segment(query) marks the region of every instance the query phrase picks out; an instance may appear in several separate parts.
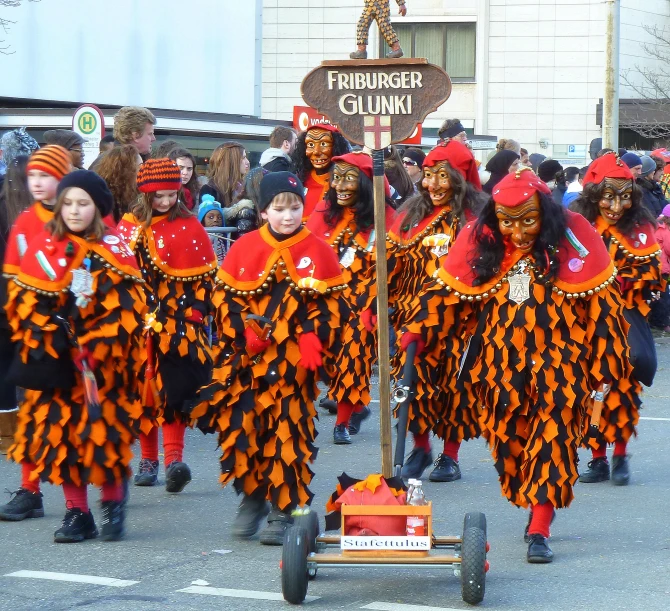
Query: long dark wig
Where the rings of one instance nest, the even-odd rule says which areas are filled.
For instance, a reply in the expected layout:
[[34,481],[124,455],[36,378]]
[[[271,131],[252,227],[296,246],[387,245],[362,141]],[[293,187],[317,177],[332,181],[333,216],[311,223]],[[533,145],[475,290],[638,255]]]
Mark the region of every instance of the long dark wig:
[[[295,173],[301,181],[305,180],[313,168],[312,164],[306,156],[306,149],[305,140],[308,130],[301,133],[297,138],[296,145],[291,156],[295,169]],[[348,142],[340,132],[330,132],[333,139],[333,157],[343,155],[351,152],[351,148]],[[313,126],[314,129],[319,126]]]
[[[465,221],[465,211],[469,210],[477,217],[488,199],[488,195],[478,191],[469,183],[465,179],[462,174],[449,165],[447,166],[452,192],[452,197],[449,201],[452,214],[460,219],[462,225]],[[413,226],[419,223],[433,212],[434,207],[429,192],[423,185],[422,179],[417,182],[418,193],[407,200],[398,210],[399,215],[404,215],[404,220],[401,229],[403,233],[409,232]]]
[[[640,188],[633,180],[632,187],[631,207],[623,215],[615,226],[623,235],[628,235],[636,226],[647,222],[656,227],[657,223],[650,211],[642,203],[642,193]],[[580,195],[569,205],[569,209],[582,215],[590,222],[594,223],[600,214],[599,204],[604,188],[604,181],[598,184],[590,183],[585,185]]]
[[[358,200],[353,206],[356,222],[357,229],[360,231],[367,231],[374,223],[374,197],[373,182],[363,171],[359,169],[358,190]],[[337,203],[337,191],[331,186],[324,197],[327,207],[324,217],[327,224],[332,227],[336,226],[344,214],[344,208]],[[386,197],[386,204],[390,206],[390,200]],[[331,167],[331,179],[333,169]]]
[[[482,210],[474,230],[474,240],[476,244],[469,263],[473,268],[476,279],[473,283],[477,286],[486,282],[499,272],[505,253],[505,243],[499,228],[499,222],[495,212],[496,204],[491,198]],[[559,267],[558,258],[554,256],[555,251],[559,244],[564,238],[567,227],[567,215],[563,206],[555,202],[552,197],[542,193],[538,193],[540,201],[541,217],[541,230],[534,244],[532,253],[540,272],[549,280],[555,276]]]

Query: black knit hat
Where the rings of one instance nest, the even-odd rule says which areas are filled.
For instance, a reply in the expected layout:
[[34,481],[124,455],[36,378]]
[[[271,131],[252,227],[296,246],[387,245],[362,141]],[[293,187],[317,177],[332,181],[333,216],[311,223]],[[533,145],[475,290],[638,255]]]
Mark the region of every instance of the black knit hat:
[[539,178],[545,182],[549,182],[555,179],[557,173],[563,170],[563,166],[557,161],[552,159],[546,159],[539,164],[537,174]]
[[114,205],[114,199],[104,179],[94,172],[87,170],[77,170],[68,174],[60,181],[57,191],[58,197],[66,189],[73,187],[81,188],[91,197],[103,218],[107,216],[112,212]]
[[275,197],[280,194],[286,192],[296,194],[304,203],[304,188],[297,176],[289,172],[272,172],[263,177],[260,183],[260,203],[259,205],[260,211],[264,211],[270,204]]

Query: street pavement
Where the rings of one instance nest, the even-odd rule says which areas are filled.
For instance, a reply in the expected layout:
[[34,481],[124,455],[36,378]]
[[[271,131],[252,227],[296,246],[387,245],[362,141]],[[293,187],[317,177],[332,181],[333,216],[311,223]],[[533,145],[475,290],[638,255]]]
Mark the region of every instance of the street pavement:
[[[218,485],[218,453],[214,437],[188,431],[186,455],[194,479],[182,494],[170,495],[161,487],[132,489],[127,514],[127,536],[122,542],[89,541],[75,545],[53,544],[53,535],[64,513],[63,497],[58,487],[44,486],[45,517],[18,523],[0,522],[0,611],[87,609],[149,611],[170,609],[189,610],[273,610],[290,606],[281,599],[280,548],[260,546],[257,538],[238,542],[228,534],[238,501],[233,491]],[[434,504],[434,531],[440,535],[461,535],[464,513],[481,510],[487,516],[490,566],[482,608],[498,611],[632,611],[667,611],[670,607],[670,530],[667,525],[670,502],[670,459],[667,452],[670,427],[670,336],[658,336],[659,369],[653,389],[647,390],[638,437],[630,445],[632,480],[628,487],[615,487],[611,483],[577,484],[571,509],[559,511],[552,527],[551,545],[556,557],[550,565],[530,565],[525,561],[526,547],[522,537],[527,515],[502,499],[491,459],[483,440],[466,443],[461,450],[462,481],[438,485],[425,481],[425,494]],[[308,589],[309,610],[374,609],[381,611],[443,611],[471,608],[461,600],[460,581],[447,569],[381,569],[360,567],[351,569],[322,568]],[[373,413],[351,446],[332,445],[333,416],[321,413],[318,457],[313,489],[316,494],[313,506],[321,514],[342,470],[356,477],[380,471],[377,406],[372,403]],[[18,466],[0,461],[0,488],[17,489],[19,480]],[[99,521],[98,492],[91,489],[92,508]],[[580,452],[582,468],[586,468],[588,453]]]

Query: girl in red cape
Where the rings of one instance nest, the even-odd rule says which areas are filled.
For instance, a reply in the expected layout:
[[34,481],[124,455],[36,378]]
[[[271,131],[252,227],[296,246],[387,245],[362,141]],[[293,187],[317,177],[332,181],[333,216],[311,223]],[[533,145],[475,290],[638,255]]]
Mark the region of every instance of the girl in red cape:
[[344,284],[337,258],[329,247],[302,225],[303,207],[303,186],[294,174],[276,171],[265,176],[260,183],[260,211],[267,224],[237,240],[227,255],[218,274],[214,300],[219,341],[212,383],[201,391],[191,416],[203,432],[218,432],[221,449],[221,482],[225,485],[232,481],[236,491],[243,496],[232,530],[236,537],[248,538],[256,533],[264,516],[268,514],[268,526],[260,535],[261,544],[282,545],[285,530],[292,522],[291,511],[311,503],[313,493],[307,488],[314,475],[309,465],[316,457],[315,400],[318,395],[317,380],[328,376],[324,363],[338,351],[341,317],[346,314],[346,304],[341,297]]
[[[504,496],[517,507],[530,507],[527,561],[535,563],[552,562],[553,554],[547,541],[554,510],[570,506],[577,477],[577,448],[582,438],[586,411],[592,403],[591,392],[614,380],[628,377],[631,373],[626,344],[627,325],[623,316],[624,305],[615,284],[615,268],[599,236],[582,216],[567,211],[552,201],[550,189],[527,168],[505,177],[493,191],[493,198],[483,209],[478,222],[467,222],[433,281],[425,286],[415,302],[401,340],[403,350],[416,341],[418,351],[431,351],[438,340],[447,354],[454,338],[467,337],[470,344],[459,368],[454,362],[448,376],[470,376],[470,401],[479,407],[482,433],[489,443]],[[608,405],[613,399],[608,394],[604,400]]]
[[[376,274],[375,269],[376,237],[374,229],[374,205],[372,181],[373,171],[372,159],[368,154],[358,152],[332,158],[331,186],[324,200],[316,209],[306,225],[309,229],[328,243],[337,254],[347,287],[344,294],[351,310],[350,318],[342,325],[342,348],[336,359],[337,373],[331,382],[327,401],[322,401],[320,405],[336,407],[337,415],[333,436],[335,444],[351,444],[350,433],[357,433],[363,420],[369,416],[371,368],[376,358],[376,340],[371,310],[364,305],[375,290]],[[395,212],[389,204],[390,188],[384,177],[386,198],[386,229],[389,229],[395,218]]]
[[28,389],[20,408],[14,444],[7,455],[23,467],[23,483],[10,503],[0,509],[2,519],[15,521],[44,515],[38,480],[63,487],[67,510],[60,528],[54,533],[54,542],[79,542],[99,535],[87,499],[87,485],[102,486],[102,539],[117,540],[124,535],[123,483],[129,475],[132,445],[138,434],[138,425],[143,413],[134,379],[142,363],[135,336],[142,323],[145,308],[141,287],[142,279],[133,255],[116,232],[105,226],[102,219],[110,213],[114,202],[105,182],[93,172],[79,170],[65,176],[60,183],[53,218],[42,232],[34,236],[22,257],[18,276],[10,282],[7,313],[17,347],[11,374],[17,385]]
[[[641,327],[649,339],[650,349],[655,352],[647,321],[650,310],[650,303],[664,287],[660,267],[660,249],[655,238],[655,221],[641,200],[641,193],[628,167],[613,153],[607,153],[592,163],[584,178],[584,189],[579,198],[571,204],[570,209],[580,213],[592,224],[601,236],[618,271],[616,278],[626,306],[625,314],[631,325],[631,335]],[[627,442],[636,432],[642,393],[641,381],[650,386],[651,380],[639,380],[634,371],[633,377],[614,381],[610,394],[619,398],[618,402],[609,402],[600,417],[598,424],[599,432],[585,440],[593,452],[588,470],[580,474],[580,482],[589,483],[610,480],[610,467],[606,454],[607,444],[613,444],[611,478],[614,485],[628,485],[630,478]]]
[[[407,201],[398,211],[398,216],[387,235],[387,254],[389,261],[389,305],[393,312],[391,319],[398,337],[415,297],[441,264],[463,226],[469,221],[473,221],[488,197],[482,196],[476,162],[467,147],[454,139],[436,146],[424,159],[422,177],[418,184],[419,193]],[[479,437],[477,414],[467,408],[467,397],[455,377],[445,377],[445,354],[458,362],[465,348],[465,341],[461,341],[447,354],[438,341],[433,352],[424,354],[416,365],[417,379],[409,410],[409,430],[413,433],[414,447],[404,463],[402,474],[404,478],[421,478],[423,471],[434,462],[429,439],[431,430],[445,443],[429,477],[430,481],[451,482],[461,478],[458,456],[461,441]],[[402,351],[398,350],[392,362],[392,377],[399,381],[403,372],[401,360]],[[369,306],[374,308],[373,300],[369,300]]]
[[191,472],[183,457],[185,428],[189,421],[185,404],[192,399],[200,388],[211,380],[212,357],[203,322],[212,310],[211,293],[218,264],[208,235],[196,217],[189,212],[178,195],[182,186],[179,168],[173,160],[162,158],[147,160],[138,171],[137,184],[141,195],[131,212],[123,216],[118,228],[134,252],[142,274],[149,313],[145,322],[147,365],[142,374],[144,385],[143,401],[155,409],[154,418],[143,420],[140,441],[142,455],[134,481],[136,486],[154,486],[158,481],[158,428],[162,426],[167,492],[178,493],[191,481]]

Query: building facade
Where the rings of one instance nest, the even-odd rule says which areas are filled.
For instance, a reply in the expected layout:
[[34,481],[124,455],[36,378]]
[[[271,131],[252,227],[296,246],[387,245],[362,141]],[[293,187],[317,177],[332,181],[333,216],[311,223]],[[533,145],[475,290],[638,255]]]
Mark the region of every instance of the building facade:
[[[252,153],[262,150],[274,125],[291,123],[294,106],[301,105],[300,84],[306,73],[325,59],[346,59],[355,46],[356,25],[364,0],[250,0],[243,2],[212,0],[116,0],[112,11],[107,3],[84,0],[44,0],[38,3],[24,2],[13,8],[0,8],[0,17],[13,21],[3,38],[11,53],[0,55],[0,130],[21,125],[38,130],[68,126],[68,117],[80,103],[95,103],[104,109],[106,128],[111,131],[114,109],[131,103],[156,110],[159,137],[186,137],[203,158],[221,139],[245,139]],[[407,57],[424,57],[447,70],[453,81],[452,97],[424,122],[424,145],[435,143],[436,130],[446,118],[459,118],[470,133],[518,139],[525,148],[576,165],[587,162],[589,143],[601,135],[597,106],[603,95],[605,56],[605,3],[600,0],[407,0],[408,16],[400,17],[394,0],[390,0],[393,23]],[[654,93],[644,72],[662,69],[664,62],[648,52],[657,42],[652,30],[670,25],[669,0],[621,0],[621,98],[635,98]],[[369,57],[382,57],[386,50],[374,23],[370,30]],[[623,120],[622,143],[628,146],[641,141]]]
[[[392,21],[407,56],[423,56],[446,69],[452,78],[454,88],[450,99],[424,122],[424,127],[437,128],[444,119],[456,117],[477,134],[517,139],[526,149],[575,165],[587,163],[589,143],[602,135],[596,108],[603,95],[605,56],[605,4],[599,0],[407,0],[408,15],[397,16],[397,5],[391,0]],[[291,119],[293,106],[301,103],[299,84],[306,72],[325,59],[346,59],[355,46],[356,23],[362,10],[363,0],[341,0],[335,7],[325,0],[263,0],[262,85],[262,114],[266,118]],[[621,0],[620,67],[634,83],[644,83],[643,70],[658,68],[659,60],[649,55],[645,47],[655,42],[648,27],[670,25],[670,4],[665,0],[652,0],[643,5],[635,0]],[[385,50],[373,25],[368,53],[378,58]],[[639,93],[622,83],[621,97],[638,98]]]

